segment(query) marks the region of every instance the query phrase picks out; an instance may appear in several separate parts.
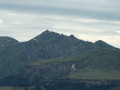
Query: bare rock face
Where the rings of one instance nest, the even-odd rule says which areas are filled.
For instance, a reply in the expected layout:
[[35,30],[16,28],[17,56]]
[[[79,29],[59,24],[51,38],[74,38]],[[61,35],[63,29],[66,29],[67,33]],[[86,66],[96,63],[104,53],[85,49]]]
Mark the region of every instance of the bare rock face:
[[86,65],[90,62],[90,58],[88,61],[88,59],[84,59],[83,62],[81,59],[81,62],[76,61],[70,62],[69,61],[63,62],[52,62],[41,65],[30,65],[26,66],[22,69],[21,70],[18,74],[18,78],[19,77],[25,78],[28,77],[33,80],[31,81],[34,81],[34,78],[32,79],[32,77],[39,77],[41,79],[38,81],[46,80],[46,81],[49,80],[56,79],[54,78],[64,77],[70,74],[70,72],[74,71],[79,70],[85,67],[85,65]]
[[76,70],[75,65],[76,64],[72,64],[72,66],[71,70]]
[[45,74],[53,75],[60,76],[58,75],[62,76],[67,74],[71,71],[71,67],[73,67],[69,64],[65,64],[55,63],[48,63],[50,64],[46,64],[39,66],[36,65],[32,66],[28,66],[24,67],[23,71],[25,71],[25,73],[29,74],[34,72],[35,73],[41,75],[41,76]]

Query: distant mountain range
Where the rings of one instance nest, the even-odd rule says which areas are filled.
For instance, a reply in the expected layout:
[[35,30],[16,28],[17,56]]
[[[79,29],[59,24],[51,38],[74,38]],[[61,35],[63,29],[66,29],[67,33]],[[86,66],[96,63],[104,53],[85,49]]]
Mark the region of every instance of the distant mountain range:
[[[70,81],[72,82],[77,82],[75,81],[74,80],[80,80],[78,81],[84,80],[88,80],[87,82],[90,80],[120,80],[120,49],[114,47],[101,40],[97,41],[94,43],[82,40],[80,40],[73,35],[68,36],[47,30],[46,31],[32,39],[26,42],[19,42],[16,40],[10,37],[0,37],[0,85],[2,86],[35,86],[39,86],[39,88],[37,89],[33,88],[33,90],[40,90],[43,88],[47,88],[44,90],[55,90],[53,89],[49,89],[49,88],[45,86],[47,84],[44,82],[49,82],[54,80],[61,79],[66,82],[66,78],[74,81]],[[22,90],[30,90],[30,87],[29,88],[25,88]],[[92,89],[82,89],[85,90],[94,90]],[[112,89],[105,89],[108,90],[114,90]],[[65,89],[63,90],[68,90],[69,88]],[[120,85],[117,82],[118,86]],[[77,90],[79,89],[75,89],[73,90]],[[57,90],[60,90],[58,89],[54,89]],[[15,89],[18,90],[20,89]],[[98,89],[93,89],[96,90]],[[113,89],[116,90],[118,89]]]

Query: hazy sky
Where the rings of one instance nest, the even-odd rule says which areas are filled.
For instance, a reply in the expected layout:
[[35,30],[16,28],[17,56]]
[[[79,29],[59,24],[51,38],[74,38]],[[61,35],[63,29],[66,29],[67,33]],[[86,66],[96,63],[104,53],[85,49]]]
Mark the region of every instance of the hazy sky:
[[105,41],[110,44],[120,48],[120,0],[70,0],[0,0],[0,36],[8,36],[13,37],[20,41],[24,41],[29,40],[47,29],[53,31],[67,35],[73,34],[80,39],[91,41],[93,42],[97,40],[101,40]]

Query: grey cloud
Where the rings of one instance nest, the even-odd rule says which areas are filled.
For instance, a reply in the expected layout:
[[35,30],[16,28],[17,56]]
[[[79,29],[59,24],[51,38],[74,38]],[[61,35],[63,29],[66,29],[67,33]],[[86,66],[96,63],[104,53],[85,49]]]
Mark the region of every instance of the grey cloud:
[[61,15],[65,15],[81,17],[90,18],[96,19],[111,20],[120,20],[120,11],[116,10],[118,11],[112,10],[104,11],[104,8],[103,10],[99,10],[97,7],[95,10],[89,10],[89,6],[88,8],[78,8],[80,7],[76,8],[66,7],[62,7],[62,4],[60,8],[60,6],[48,5],[41,4],[39,5],[33,5],[35,4],[31,5],[25,4],[26,5],[22,4],[17,4],[19,3],[15,4],[5,3],[0,3],[0,9],[3,10],[3,9],[5,10],[9,10],[18,12],[29,13],[27,12],[31,13],[29,12],[34,13],[45,14],[49,14],[53,15],[51,14]]

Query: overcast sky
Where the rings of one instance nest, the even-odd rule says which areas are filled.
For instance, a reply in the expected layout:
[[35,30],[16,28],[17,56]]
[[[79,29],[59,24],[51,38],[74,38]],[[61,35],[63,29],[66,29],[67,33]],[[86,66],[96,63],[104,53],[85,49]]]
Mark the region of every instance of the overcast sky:
[[67,35],[69,35],[73,34],[80,39],[86,40],[94,42],[98,40],[102,40],[110,44],[120,48],[120,0],[70,0],[0,0],[0,36],[9,36],[14,38],[20,41],[24,41],[29,40],[47,29],[53,31]]

